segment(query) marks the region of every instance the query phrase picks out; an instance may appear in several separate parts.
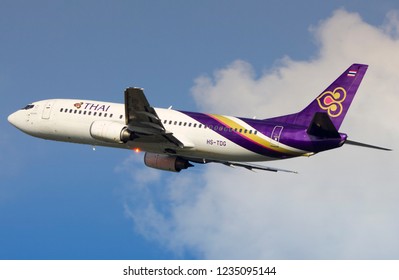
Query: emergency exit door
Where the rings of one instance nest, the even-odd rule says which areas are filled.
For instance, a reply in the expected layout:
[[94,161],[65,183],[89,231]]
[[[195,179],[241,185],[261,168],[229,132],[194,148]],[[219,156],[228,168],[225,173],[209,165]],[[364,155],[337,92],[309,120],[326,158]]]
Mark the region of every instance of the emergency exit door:
[[280,142],[280,138],[283,128],[283,126],[275,126],[272,132],[271,136],[272,142],[271,140],[271,145],[275,147],[278,147]]
[[49,119],[51,115],[51,112],[53,105],[54,102],[52,101],[50,101],[46,103],[44,108],[43,111],[42,115],[42,119]]

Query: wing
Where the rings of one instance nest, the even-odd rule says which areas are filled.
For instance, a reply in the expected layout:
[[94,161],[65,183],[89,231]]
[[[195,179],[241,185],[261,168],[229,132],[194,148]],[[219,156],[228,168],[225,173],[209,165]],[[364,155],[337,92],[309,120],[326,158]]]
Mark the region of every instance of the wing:
[[125,91],[125,118],[129,130],[134,132],[136,136],[147,142],[158,143],[169,143],[177,147],[183,148],[185,146],[171,133],[166,131],[154,108],[150,106],[150,105],[144,94],[143,89],[139,88],[127,88]]
[[293,173],[297,174],[298,172],[290,170],[282,169],[271,167],[256,164],[244,162],[220,161],[222,160],[201,159],[203,160],[184,157],[187,160],[196,163],[206,164],[207,163],[218,163],[223,164],[230,167],[242,167],[252,171],[255,170],[260,170],[276,172],[280,171],[283,172]]
[[297,174],[299,172],[283,169],[282,169],[260,165],[250,163],[240,162],[221,161],[214,161],[232,167],[239,166],[237,167],[242,167],[252,171],[255,169],[258,170],[262,170],[276,172],[280,171],[282,172],[295,173]]

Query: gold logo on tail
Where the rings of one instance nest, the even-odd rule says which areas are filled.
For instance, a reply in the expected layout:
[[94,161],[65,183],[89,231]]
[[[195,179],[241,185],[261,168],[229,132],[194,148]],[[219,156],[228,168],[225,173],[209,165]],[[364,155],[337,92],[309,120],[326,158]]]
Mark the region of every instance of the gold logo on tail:
[[340,116],[343,110],[342,102],[346,99],[346,91],[345,89],[341,87],[336,87],[333,92],[329,91],[327,91],[320,95],[317,99],[319,106],[324,110],[326,110],[329,116],[334,118]]

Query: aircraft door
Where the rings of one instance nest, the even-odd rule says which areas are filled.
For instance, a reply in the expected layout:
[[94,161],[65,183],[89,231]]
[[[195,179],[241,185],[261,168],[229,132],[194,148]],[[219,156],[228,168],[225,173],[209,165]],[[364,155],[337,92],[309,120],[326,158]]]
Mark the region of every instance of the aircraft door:
[[274,147],[278,147],[280,142],[280,138],[283,128],[283,126],[275,126],[272,132],[271,136],[272,142],[271,140],[271,145]]
[[49,119],[51,114],[51,112],[53,105],[54,102],[52,101],[48,101],[45,105],[44,110],[43,108],[42,119]]

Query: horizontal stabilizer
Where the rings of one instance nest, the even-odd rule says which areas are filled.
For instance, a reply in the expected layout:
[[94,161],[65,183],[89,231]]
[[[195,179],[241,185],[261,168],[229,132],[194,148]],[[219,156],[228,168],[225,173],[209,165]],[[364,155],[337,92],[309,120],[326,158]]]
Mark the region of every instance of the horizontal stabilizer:
[[345,143],[346,144],[358,146],[369,148],[377,149],[379,150],[392,151],[392,149],[390,149],[382,147],[371,145],[367,144],[354,141],[350,140],[346,140]]
[[307,130],[307,134],[323,138],[340,138],[340,136],[337,130],[329,117],[327,113],[321,112],[316,112],[314,115],[312,120]]

